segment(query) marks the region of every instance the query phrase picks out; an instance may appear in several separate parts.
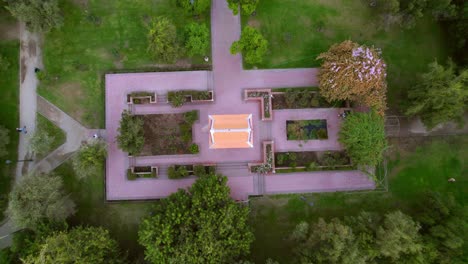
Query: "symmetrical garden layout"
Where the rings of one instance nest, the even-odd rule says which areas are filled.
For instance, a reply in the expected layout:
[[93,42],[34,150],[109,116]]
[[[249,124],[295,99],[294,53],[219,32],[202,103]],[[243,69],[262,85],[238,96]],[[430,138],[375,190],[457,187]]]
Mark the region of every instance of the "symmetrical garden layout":
[[[233,199],[244,200],[250,195],[372,189],[375,183],[361,171],[353,169],[348,158],[341,153],[342,148],[337,140],[341,119],[340,115],[346,108],[320,108],[320,104],[312,108],[292,109],[272,108],[283,95],[281,91],[273,88],[317,87],[317,69],[243,70],[241,55],[230,55],[229,49],[232,42],[238,40],[240,33],[240,17],[232,15],[224,0],[215,0],[212,4],[212,53],[213,71],[200,71],[110,74],[106,75],[106,123],[108,150],[106,169],[106,192],[107,200],[155,199],[165,197],[181,188],[189,187],[196,179],[196,175],[171,180],[168,175],[183,167],[179,175],[196,174],[195,165],[205,165],[207,171],[215,166],[217,172],[227,176]],[[121,115],[124,110],[128,110],[134,115],[141,116],[144,121],[145,146],[140,154],[131,157],[118,148],[116,140]],[[181,89],[186,103],[176,108],[167,103],[167,99]]]

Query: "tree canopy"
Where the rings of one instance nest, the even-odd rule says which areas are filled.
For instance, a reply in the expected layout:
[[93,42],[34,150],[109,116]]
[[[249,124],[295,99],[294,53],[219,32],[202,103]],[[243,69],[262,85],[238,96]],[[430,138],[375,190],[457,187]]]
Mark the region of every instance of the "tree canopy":
[[63,231],[54,233],[47,237],[43,243],[39,247],[39,252],[26,258],[25,263],[30,264],[78,263],[113,264],[124,263],[124,259],[119,252],[117,242],[111,238],[108,231],[100,227],[77,227],[67,231]]
[[229,196],[230,190],[226,183],[228,179],[224,176],[212,174],[198,178],[196,182],[187,190],[182,189],[155,205],[152,214],[141,222],[139,234],[139,243],[145,247],[146,259],[152,263],[232,263],[237,257],[248,253],[253,236],[247,223],[249,212],[248,208],[234,202]]
[[118,130],[119,134],[117,137],[117,141],[119,148],[131,154],[138,154],[141,150],[144,144],[143,120],[136,116],[132,115],[127,111],[122,112],[122,116]]
[[463,121],[464,112],[468,109],[468,69],[461,70],[458,74],[456,71],[455,66],[452,62],[446,68],[435,61],[429,65],[429,71],[423,74],[419,84],[411,88],[408,92],[408,98],[411,104],[406,113],[409,115],[419,115],[425,126],[430,129],[439,124],[450,121],[454,121],[461,125]]
[[259,0],[227,0],[228,4],[228,7],[232,10],[234,15],[237,15],[239,11],[239,7],[241,8],[245,15],[250,15],[255,11],[257,6],[259,2]]
[[38,32],[47,32],[54,28],[60,28],[63,24],[63,18],[60,12],[58,4],[58,0],[5,0],[9,6],[5,7],[10,11],[12,15],[21,21],[25,22],[29,29]]
[[323,61],[319,75],[319,84],[320,94],[329,102],[341,100],[350,100],[375,109],[379,114],[383,115],[386,108],[386,65],[377,49],[360,45],[348,40],[341,43],[333,45],[327,52],[320,54],[317,58]]
[[387,146],[387,142],[385,136],[384,119],[373,111],[366,113],[355,112],[347,116],[341,126],[339,133],[339,142],[343,144],[348,154],[351,158],[354,164],[374,166],[382,160],[384,150]]
[[157,17],[150,22],[148,35],[147,35],[149,43],[148,51],[155,59],[165,63],[174,63],[178,58],[180,49],[177,42],[177,35],[176,28],[168,18],[164,17]]
[[189,56],[200,55],[205,55],[209,46],[209,32],[208,27],[204,24],[190,23],[185,27],[185,31],[186,37],[185,47]]
[[268,42],[261,34],[258,30],[250,26],[246,26],[242,31],[241,36],[239,41],[235,41],[231,46],[230,50],[232,55],[241,52],[243,56],[243,58],[248,64],[252,64],[261,63],[268,49]]
[[199,15],[204,12],[207,11],[210,6],[211,2],[211,0],[177,0],[177,5],[182,8],[183,8],[186,13],[189,14],[195,15]]
[[23,176],[14,187],[10,194],[8,207],[7,211],[11,219],[18,227],[35,229],[40,221],[46,221],[59,222],[64,220],[75,212],[75,203],[65,194],[63,182],[60,176],[53,174],[31,174],[33,175]]
[[42,155],[47,153],[51,151],[51,147],[55,139],[55,137],[50,135],[49,134],[45,129],[40,129],[39,127],[34,133],[30,140],[29,147],[29,149],[33,152],[38,155]]
[[82,177],[81,178],[96,174],[100,170],[102,170],[102,166],[107,154],[105,141],[97,140],[85,145],[80,148],[78,152],[73,159],[73,167],[78,177]]
[[8,154],[7,149],[7,145],[9,144],[10,140],[9,136],[9,132],[5,127],[1,126],[0,127],[0,158],[5,156]]

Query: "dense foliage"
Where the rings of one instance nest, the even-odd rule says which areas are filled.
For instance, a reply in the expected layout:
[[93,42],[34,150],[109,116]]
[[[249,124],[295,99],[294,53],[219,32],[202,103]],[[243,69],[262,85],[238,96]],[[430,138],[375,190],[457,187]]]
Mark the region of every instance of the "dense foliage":
[[9,131],[5,128],[2,126],[0,126],[0,158],[3,157],[8,154],[7,149],[7,145],[9,144],[10,140],[9,135]]
[[29,142],[29,147],[31,151],[38,155],[42,155],[47,153],[51,151],[51,149],[52,145],[55,140],[55,137],[50,135],[49,134],[45,129],[37,129],[34,133]]
[[240,40],[233,43],[230,48],[231,54],[235,54],[241,52],[246,63],[250,64],[261,63],[268,49],[268,42],[261,34],[258,30],[250,26],[246,26],[242,31]]
[[370,6],[377,10],[381,19],[381,24],[385,29],[389,29],[393,25],[399,26],[403,28],[410,28],[414,27],[418,19],[422,18],[425,15],[431,15],[436,19],[446,19],[453,18],[456,14],[456,7],[452,2],[452,0],[369,0]]
[[176,28],[168,18],[164,17],[157,17],[151,21],[149,27],[149,31],[147,36],[149,42],[148,51],[155,59],[165,63],[174,63],[180,55],[180,49],[178,45]]
[[429,65],[429,71],[423,74],[420,83],[413,87],[408,91],[408,95],[411,105],[407,110],[407,115],[419,115],[426,127],[430,129],[439,124],[449,121],[454,121],[462,125],[464,112],[468,109],[468,69],[461,70],[458,74],[452,62],[446,67],[434,62]]
[[185,31],[186,37],[185,47],[189,56],[200,55],[206,55],[209,45],[209,32],[208,27],[204,24],[190,23],[185,27]]
[[181,7],[188,14],[195,15],[199,15],[204,12],[207,11],[210,6],[211,0],[177,0],[177,5]]
[[419,211],[414,219],[410,216],[399,211],[390,212],[383,215],[378,213],[362,212],[356,216],[346,217],[342,220],[335,218],[328,222],[321,218],[311,225],[304,222],[299,223],[291,234],[291,239],[297,243],[296,254],[299,263],[445,263],[463,263],[464,255],[463,251],[464,243],[463,239],[468,233],[468,221],[466,217],[467,210],[456,203],[450,195],[444,198],[439,193],[428,193],[421,197],[423,202],[419,206]]
[[353,163],[361,165],[371,165],[369,166],[377,165],[382,159],[383,153],[387,145],[385,137],[384,121],[382,117],[373,111],[366,113],[353,113],[347,116],[343,123],[339,132],[339,142],[343,144]]
[[47,237],[43,243],[39,245],[39,252],[26,258],[25,263],[36,264],[71,263],[81,263],[108,264],[124,263],[123,258],[119,252],[117,242],[111,238],[108,231],[99,227],[77,227],[68,231],[63,231],[54,233]]
[[122,112],[122,116],[118,130],[119,134],[117,137],[117,141],[119,148],[131,154],[138,154],[141,150],[144,144],[143,120],[138,117],[133,115],[127,111]]
[[78,177],[86,177],[92,175],[99,175],[100,171],[102,171],[102,166],[105,159],[107,155],[106,146],[105,142],[97,140],[85,145],[80,148],[78,152],[75,156],[73,160],[73,167]]
[[227,0],[228,4],[228,7],[232,10],[234,15],[237,15],[239,11],[239,7],[241,8],[243,13],[246,15],[250,15],[255,11],[257,6],[259,2],[259,0]]
[[53,174],[32,174],[34,175],[23,176],[15,186],[10,194],[9,200],[8,211],[9,216],[16,226],[23,228],[36,228],[41,221],[46,221],[59,222],[64,220],[75,212],[75,203],[65,194],[63,181],[60,176]]
[[360,45],[348,40],[341,43],[333,45],[327,52],[321,54],[316,58],[323,60],[319,77],[319,83],[320,93],[328,102],[343,100],[351,100],[375,109],[382,116],[386,108],[386,65],[377,49]]
[[60,28],[63,24],[63,18],[60,12],[58,4],[58,0],[5,0],[9,6],[5,7],[10,11],[12,15],[21,21],[25,22],[29,29],[40,32],[47,32],[54,28]]
[[146,259],[152,263],[231,263],[240,256],[248,253],[253,236],[247,223],[249,209],[232,200],[229,194],[230,190],[226,183],[228,179],[224,176],[212,174],[198,179],[188,190],[181,189],[156,205],[151,215],[142,221],[139,233],[139,243],[145,247]]

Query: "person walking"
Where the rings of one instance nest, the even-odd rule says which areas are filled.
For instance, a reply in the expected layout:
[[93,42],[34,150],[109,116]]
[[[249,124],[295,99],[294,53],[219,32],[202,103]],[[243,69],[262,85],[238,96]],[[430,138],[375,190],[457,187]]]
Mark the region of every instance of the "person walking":
[[24,128],[16,128],[16,130],[17,132],[27,134],[26,126],[22,127]]

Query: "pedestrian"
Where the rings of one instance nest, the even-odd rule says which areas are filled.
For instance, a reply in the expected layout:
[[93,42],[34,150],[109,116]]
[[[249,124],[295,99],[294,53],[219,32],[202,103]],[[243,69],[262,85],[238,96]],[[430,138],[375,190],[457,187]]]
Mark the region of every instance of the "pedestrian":
[[26,126],[22,127],[24,128],[16,128],[16,131],[20,133],[24,132],[22,133],[27,134]]
[[98,139],[100,137],[96,134],[94,134],[93,137],[94,139]]

